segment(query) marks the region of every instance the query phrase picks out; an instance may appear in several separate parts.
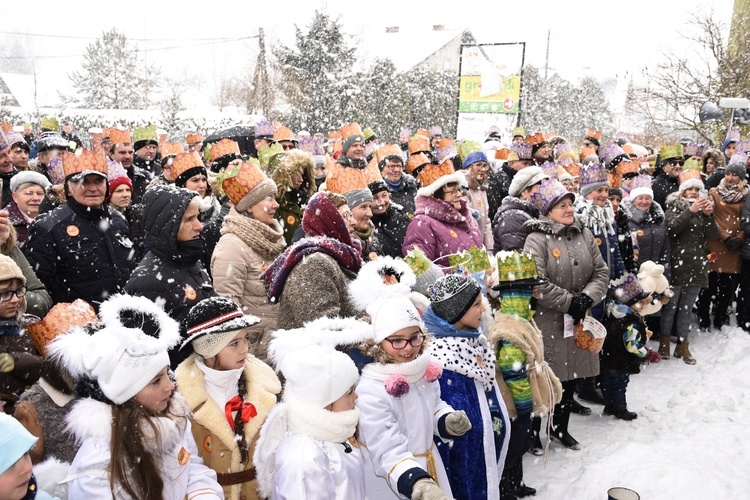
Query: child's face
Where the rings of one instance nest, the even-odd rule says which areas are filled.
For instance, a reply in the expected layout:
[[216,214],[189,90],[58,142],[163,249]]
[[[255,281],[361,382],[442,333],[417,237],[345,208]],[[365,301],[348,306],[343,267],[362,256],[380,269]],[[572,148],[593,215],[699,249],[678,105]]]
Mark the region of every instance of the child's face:
[[485,310],[485,308],[482,302],[482,294],[480,293],[475,299],[470,308],[464,315],[455,325],[458,330],[470,328],[478,329],[481,325],[482,315]]
[[213,369],[221,371],[237,369],[244,367],[248,352],[248,344],[249,334],[245,328],[237,332],[236,336],[213,358],[206,360],[206,365]]
[[328,410],[334,412],[341,412],[353,410],[355,407],[355,401],[358,397],[354,389],[354,385],[348,391],[333,403],[327,407]]
[[156,414],[164,411],[167,407],[175,386],[168,377],[167,370],[168,367],[165,367],[140,391],[134,396],[134,400],[145,408]]
[[23,456],[0,476],[0,498],[11,500],[21,500],[26,496],[27,492],[28,484],[31,478],[32,472],[32,462],[28,453]]
[[[389,357],[398,363],[404,363],[412,361],[419,355],[424,338],[419,336],[422,335],[419,327],[414,326],[399,330],[382,341],[380,345]],[[405,340],[405,347],[398,349],[393,346],[392,342],[399,346],[404,343]],[[411,344],[419,344],[416,346]]]
[[[19,307],[23,299],[14,294],[13,294],[9,300],[0,301],[0,318],[8,319],[16,316]],[[0,292],[14,291],[21,287],[21,281],[17,279],[13,279],[1,282],[0,283]]]

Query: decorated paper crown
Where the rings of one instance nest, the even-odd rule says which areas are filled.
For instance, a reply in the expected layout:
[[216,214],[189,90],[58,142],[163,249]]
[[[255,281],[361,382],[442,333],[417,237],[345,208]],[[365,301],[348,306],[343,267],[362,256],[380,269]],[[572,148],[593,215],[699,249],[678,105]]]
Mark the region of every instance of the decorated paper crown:
[[443,132],[441,126],[437,125],[430,127],[429,132],[430,139],[431,138],[435,136],[443,136]]
[[448,256],[449,263],[453,272],[458,273],[465,271],[469,273],[474,273],[484,271],[491,268],[489,258],[486,249],[473,246],[468,251],[464,251],[454,254]]
[[590,163],[592,164],[585,165],[581,167],[580,172],[579,186],[582,187],[588,185],[602,183],[607,183],[607,173],[604,165],[597,163]]
[[258,160],[262,166],[268,165],[270,158],[274,155],[278,153],[283,152],[283,147],[278,143],[274,143],[270,146],[262,147],[258,152]]
[[27,144],[21,133],[12,130],[5,133],[5,140],[8,147],[12,146],[15,144],[20,143],[23,145]]
[[420,170],[417,176],[417,178],[422,188],[426,187],[430,185],[442,176],[454,173],[454,167],[452,161],[448,160],[438,165],[429,163]]
[[136,143],[144,141],[150,141],[158,143],[158,136],[156,126],[150,125],[145,127],[141,126],[136,128],[133,134],[133,142]]
[[[576,163],[572,160],[567,158],[562,159],[560,164],[568,174],[575,178],[580,176],[580,168],[581,168],[580,164]],[[569,159],[569,163],[567,162]]]
[[630,157],[620,146],[615,143],[612,143],[600,148],[599,155],[602,162],[608,169],[613,169],[622,161],[630,161]]
[[114,127],[110,128],[104,129],[103,133],[103,137],[109,137],[111,145],[131,143],[131,135],[129,129],[122,130]]
[[323,139],[319,137],[312,137],[309,136],[305,137],[299,137],[298,148],[299,149],[306,152],[312,155],[324,155],[325,153],[323,146]]
[[274,124],[270,121],[264,120],[257,123],[254,128],[254,133],[256,138],[262,138],[271,139],[274,134]]
[[548,279],[539,277],[535,258],[533,254],[524,252],[512,251],[510,252],[502,251],[497,254],[498,278],[499,284],[492,288],[496,290],[518,286],[534,286],[547,283]]
[[429,139],[430,135],[429,130],[424,128],[418,128],[414,135],[422,137],[426,139]]
[[481,146],[478,142],[469,140],[465,140],[460,142],[458,149],[461,161],[462,163],[469,154],[482,150]]
[[332,130],[328,132],[328,136],[329,140],[340,140],[342,139],[341,132],[340,130]]
[[678,158],[682,159],[684,157],[684,153],[682,144],[676,143],[677,144],[666,145],[662,146],[659,151],[662,163],[663,162],[670,159]]
[[[520,126],[514,128],[512,134],[513,134],[513,138],[518,137],[524,137],[526,136],[526,132],[524,128]],[[499,133],[499,128],[498,131]]]
[[245,162],[238,168],[233,169],[222,181],[221,185],[224,192],[235,205],[238,205],[243,198],[253,189],[268,178],[258,166],[252,162]]
[[85,149],[79,149],[75,153],[63,152],[62,156],[63,164],[63,169],[65,178],[78,174],[84,176],[90,174],[99,174],[106,177],[108,171],[106,157],[102,154]]
[[403,159],[403,154],[399,146],[394,144],[385,144],[380,147],[377,151],[376,157],[378,163],[382,162],[386,158],[392,156],[397,156]]
[[642,174],[637,176],[632,180],[631,185],[631,191],[639,188],[643,188],[652,189],[652,176],[646,174]]
[[211,161],[214,162],[220,158],[227,155],[233,155],[239,158],[241,155],[238,143],[233,140],[226,138],[224,138],[212,145],[210,149]]
[[110,182],[116,179],[124,177],[128,177],[125,169],[120,162],[111,160],[107,160],[107,173],[108,181]]
[[453,158],[458,155],[458,151],[455,146],[453,140],[446,138],[442,138],[434,152],[435,158],[437,163],[442,163],[447,160]]
[[416,277],[420,277],[432,267],[432,263],[422,250],[417,247],[413,247],[403,259],[407,263],[414,273]]
[[702,156],[705,148],[705,145],[695,143],[691,141],[684,147],[684,152],[685,156]]
[[536,146],[546,142],[544,135],[540,132],[538,132],[532,135],[527,135],[524,142],[528,143],[533,146]]
[[65,177],[63,166],[62,158],[58,156],[50,159],[47,167],[47,171],[53,184],[60,184],[64,181]]
[[382,177],[378,168],[373,161],[363,169],[347,167],[337,163],[328,169],[326,179],[326,186],[328,190],[340,194],[344,194],[351,191],[363,189],[368,189],[369,184],[376,181],[382,181]]
[[742,152],[736,152],[736,153],[732,155],[732,156],[727,164],[728,165],[735,163],[737,163],[746,164],[748,160],[748,156],[746,153]]
[[621,178],[626,178],[634,176],[638,174],[640,168],[640,164],[633,161],[620,161],[615,168],[615,173]]
[[500,148],[502,149],[495,150],[495,159],[502,160],[504,161],[508,159],[510,151],[508,148]]
[[366,127],[363,131],[363,136],[366,144],[373,140],[377,139],[377,137],[374,131],[371,127]]
[[47,345],[58,336],[68,331],[77,326],[83,326],[89,323],[94,323],[98,321],[97,316],[92,306],[81,299],[77,299],[71,303],[60,302],[50,309],[46,316],[41,321],[28,325],[28,331],[31,337],[38,349],[41,355],[46,358],[47,354]]
[[351,136],[358,135],[363,135],[362,131],[359,124],[355,122],[350,123],[341,127],[341,136],[344,140]]
[[410,155],[405,166],[406,172],[413,175],[417,175],[422,167],[427,164],[431,163],[430,159],[423,153],[418,153]]
[[619,302],[630,305],[649,296],[642,288],[636,276],[631,273],[626,273],[618,279],[610,281],[610,294]]
[[175,179],[192,169],[199,168],[205,168],[201,157],[198,152],[191,152],[189,153],[180,153],[175,156],[172,165],[172,174]]
[[412,132],[410,128],[408,127],[402,127],[400,130],[399,135],[400,133],[400,138],[408,138],[412,136]]
[[567,190],[564,185],[555,179],[546,179],[541,182],[538,192],[537,192],[532,195],[532,201],[539,211],[544,215],[546,215],[552,207],[558,203],[563,197],[568,196],[572,198],[575,196]]
[[409,139],[408,144],[408,149],[410,155],[416,154],[422,152],[430,151],[429,139],[420,135],[414,135]]
[[574,159],[575,155],[569,142],[563,142],[557,144],[554,149],[554,157],[558,160],[566,158]]
[[526,142],[521,143],[515,143],[511,144],[510,149],[510,153],[508,157],[508,161],[531,160],[532,158],[532,152],[533,148],[532,144]]
[[12,130],[13,130],[13,126],[10,123],[6,122],[2,122],[4,123],[0,124],[0,130],[2,130],[2,132],[7,134],[9,132]]
[[48,130],[57,131],[59,130],[59,123],[56,117],[51,117],[43,116],[41,119],[40,128],[44,130]]
[[201,134],[198,132],[194,133],[187,134],[186,139],[186,143],[189,145],[200,143],[203,141]]
[[164,142],[161,146],[161,154],[163,159],[169,156],[175,156],[185,152],[184,148],[182,143],[174,142]]
[[291,129],[287,127],[282,126],[282,127],[275,131],[273,136],[273,140],[278,142],[279,141],[297,141]]
[[739,142],[741,139],[740,132],[738,128],[732,128],[727,134],[726,141],[728,141]]
[[586,129],[586,137],[594,139],[598,141],[600,141],[602,136],[602,131],[591,128]]
[[598,157],[596,152],[594,148],[592,147],[584,147],[581,151],[579,157],[581,161],[583,161],[587,158],[596,158],[596,161],[598,161]]
[[738,142],[736,145],[735,151],[741,153],[750,153],[750,140],[745,140]]
[[548,161],[540,165],[541,171],[551,179],[557,179],[559,178],[557,166],[553,163]]

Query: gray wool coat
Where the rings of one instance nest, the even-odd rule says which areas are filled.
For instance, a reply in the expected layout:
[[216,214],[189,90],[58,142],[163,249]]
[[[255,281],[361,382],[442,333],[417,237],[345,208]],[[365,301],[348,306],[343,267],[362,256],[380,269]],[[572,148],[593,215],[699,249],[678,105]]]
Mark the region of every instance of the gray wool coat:
[[538,219],[528,221],[523,225],[530,233],[525,242],[524,251],[532,253],[536,259],[539,275],[550,280],[548,284],[539,286],[540,297],[534,319],[544,338],[544,354],[546,360],[561,382],[574,379],[599,375],[599,355],[576,347],[573,336],[564,338],[564,314],[568,311],[573,295],[583,292],[592,298],[594,306],[602,301],[607,294],[609,282],[609,270],[603,259],[592,234],[578,218],[568,227],[544,216]]

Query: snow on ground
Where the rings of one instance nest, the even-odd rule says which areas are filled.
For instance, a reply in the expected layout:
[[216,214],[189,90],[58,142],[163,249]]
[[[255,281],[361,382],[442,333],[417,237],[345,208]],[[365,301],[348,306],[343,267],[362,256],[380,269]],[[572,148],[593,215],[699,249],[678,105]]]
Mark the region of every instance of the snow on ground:
[[[691,366],[674,357],[657,364],[643,366],[640,374],[632,376],[627,391],[628,409],[638,413],[638,419],[628,422],[602,415],[602,406],[584,403],[592,408],[591,416],[571,415],[570,432],[581,444],[581,451],[571,451],[554,442],[550,446],[546,468],[542,457],[525,455],[525,484],[538,489],[534,500],[582,499],[606,499],[609,487],[622,486],[637,491],[643,500],[737,499],[750,497],[750,335],[735,327],[725,327],[720,330],[692,334],[690,349],[698,364]],[[651,348],[657,349],[659,343],[651,342]]]

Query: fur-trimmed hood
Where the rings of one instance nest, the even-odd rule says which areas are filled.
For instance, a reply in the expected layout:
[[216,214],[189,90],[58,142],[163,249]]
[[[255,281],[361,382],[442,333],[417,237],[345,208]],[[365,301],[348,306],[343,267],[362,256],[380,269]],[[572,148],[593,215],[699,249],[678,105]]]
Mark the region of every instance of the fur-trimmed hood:
[[688,208],[692,205],[692,202],[681,196],[681,193],[677,192],[673,192],[668,195],[666,199],[665,205],[668,210],[672,210],[681,211]]
[[277,186],[277,200],[281,200],[285,198],[286,193],[293,189],[292,184],[293,177],[297,174],[301,175],[303,179],[300,189],[303,193],[305,200],[309,199],[315,192],[315,163],[311,155],[304,151],[295,149],[286,152],[273,172],[270,177],[273,179]]
[[665,218],[663,209],[656,201],[652,201],[651,205],[647,213],[645,212],[634,205],[632,201],[629,198],[622,201],[621,207],[628,212],[631,220],[640,225],[649,223],[654,224],[660,224],[664,222]]
[[573,223],[568,226],[557,222],[546,216],[541,216],[537,219],[532,219],[525,222],[524,227],[529,233],[537,231],[553,236],[560,236],[568,233],[568,231],[582,233],[584,228],[584,224],[582,219],[576,215]]

